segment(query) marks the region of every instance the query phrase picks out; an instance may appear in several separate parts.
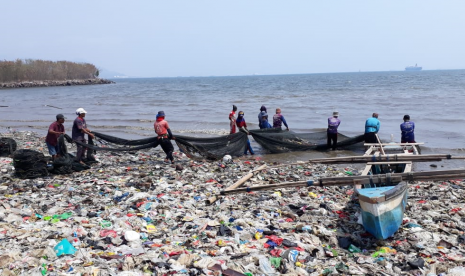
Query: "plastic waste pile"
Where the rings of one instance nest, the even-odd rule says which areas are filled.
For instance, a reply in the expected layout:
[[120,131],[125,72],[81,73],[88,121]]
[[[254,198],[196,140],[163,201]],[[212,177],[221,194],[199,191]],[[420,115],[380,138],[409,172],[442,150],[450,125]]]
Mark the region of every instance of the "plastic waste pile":
[[[205,200],[230,186],[247,173],[263,164],[259,159],[232,159],[228,157],[213,163],[191,161],[180,153],[176,153],[176,165],[163,163],[164,155],[158,148],[128,153],[99,152],[96,156],[99,161],[88,170],[71,174],[24,180],[15,178],[11,158],[0,157],[0,270],[3,275],[214,275],[400,275],[463,275],[465,236],[464,182],[460,180],[441,182],[417,182],[410,184],[409,200],[402,227],[392,238],[381,241],[374,239],[360,224],[360,207],[351,187],[339,187],[291,188],[239,194],[223,197],[210,205]],[[248,181],[247,186],[303,180],[310,178],[340,176],[359,173],[353,167],[302,164],[273,168],[273,164],[268,164],[269,168],[257,173]],[[13,135],[20,149],[27,148],[45,152],[43,140],[37,134],[20,132]]]

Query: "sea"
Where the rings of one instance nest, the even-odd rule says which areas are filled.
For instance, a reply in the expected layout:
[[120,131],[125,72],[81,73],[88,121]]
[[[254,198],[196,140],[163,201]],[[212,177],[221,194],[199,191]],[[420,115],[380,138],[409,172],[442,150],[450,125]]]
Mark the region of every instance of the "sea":
[[[251,76],[147,78],[113,79],[114,84],[100,85],[9,89],[0,90],[0,133],[24,130],[33,130],[45,136],[49,125],[55,120],[56,114],[61,113],[66,116],[65,129],[71,134],[72,123],[76,116],[75,110],[81,107],[87,111],[86,118],[89,129],[128,139],[146,138],[154,135],[153,125],[157,112],[163,110],[173,132],[188,136],[208,136],[225,135],[229,133],[228,115],[234,103],[243,112],[249,129],[258,128],[258,114],[261,106],[265,105],[271,118],[277,107],[281,108],[291,130],[297,132],[317,132],[326,130],[327,119],[337,110],[342,121],[338,131],[348,136],[363,134],[365,121],[375,112],[379,114],[381,125],[379,136],[384,141],[400,142],[400,126],[406,113],[416,125],[415,136],[417,142],[424,142],[421,153],[432,154],[446,153],[456,155],[465,155],[465,110],[462,106],[465,102],[465,70],[438,70],[413,72],[400,71],[382,72],[368,72]],[[256,152],[256,158],[272,161],[304,161],[310,158],[358,155],[364,152],[349,152],[345,150],[325,152],[299,152],[280,154],[269,154],[251,139],[252,145]],[[437,163],[439,167],[451,164],[455,167],[463,166],[463,160]],[[428,163],[420,169],[428,169]]]

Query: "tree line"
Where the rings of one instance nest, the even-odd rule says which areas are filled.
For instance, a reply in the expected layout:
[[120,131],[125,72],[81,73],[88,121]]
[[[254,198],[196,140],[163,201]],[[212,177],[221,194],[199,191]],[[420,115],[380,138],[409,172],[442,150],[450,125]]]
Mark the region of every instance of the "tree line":
[[35,81],[58,80],[89,79],[96,79],[99,75],[99,71],[95,65],[88,63],[80,63],[65,61],[51,61],[27,59],[23,60],[18,58],[16,61],[0,61],[0,82],[14,82]]

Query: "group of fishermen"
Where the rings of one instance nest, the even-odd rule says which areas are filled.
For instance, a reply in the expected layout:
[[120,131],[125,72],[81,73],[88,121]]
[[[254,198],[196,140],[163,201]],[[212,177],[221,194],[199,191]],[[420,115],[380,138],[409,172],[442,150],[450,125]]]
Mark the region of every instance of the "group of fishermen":
[[[266,107],[263,104],[260,109],[260,113],[258,114],[258,118],[259,128],[262,129],[273,128],[277,128],[281,129],[283,124],[286,128],[287,131],[289,131],[288,125],[284,117],[281,113],[281,109],[276,107],[276,113],[273,117],[273,126],[268,121],[268,116]],[[236,119],[237,106],[233,105],[233,108],[229,115],[230,127],[230,134],[236,133],[236,129],[249,135],[251,134],[247,128],[247,125],[244,118],[244,112],[240,110]],[[247,140],[247,146],[244,153],[246,156],[250,151],[250,154],[254,155],[254,152],[251,146],[249,138]]]
[[[276,113],[273,117],[273,126],[268,121],[268,116],[266,107],[263,104],[260,109],[260,113],[258,115],[258,121],[260,129],[277,128],[281,129],[283,124],[286,128],[287,131],[289,131],[288,125],[284,117],[281,113],[281,109],[277,107]],[[332,116],[328,118],[327,135],[327,147],[335,151],[338,138],[338,128],[341,122],[338,111],[334,111]],[[365,131],[364,135],[365,143],[378,143],[377,134],[380,128],[380,122],[378,118],[378,113],[373,113],[371,117],[366,120],[365,125]],[[235,115],[238,108],[233,104],[233,109],[229,115],[230,127],[230,134],[236,133],[236,126],[241,131],[249,135],[251,135],[247,128],[244,118],[244,111],[239,111],[237,119]],[[406,114],[403,118],[404,122],[400,125],[401,135],[401,143],[415,143],[414,132],[415,126],[414,122],[410,121],[410,116]],[[246,155],[248,151],[252,154],[254,154],[253,150],[250,145],[250,141],[247,139],[247,147],[244,153]]]
[[[159,111],[156,116],[156,120],[154,124],[154,130],[158,138],[155,147],[159,145],[161,146],[166,155],[164,162],[174,164],[174,158],[173,156],[174,148],[170,140],[176,140],[173,135],[166,120],[164,111]],[[46,144],[52,159],[59,157],[61,153],[58,141],[60,135],[65,134],[64,123],[66,119],[63,114],[58,114],[55,121],[49,127],[46,139]],[[88,129],[85,117],[87,113],[83,108],[79,108],[75,111],[77,116],[73,122],[72,133],[72,140],[86,143],[85,135],[95,138],[93,133]],[[273,126],[268,121],[267,108],[263,104],[258,115],[258,120],[260,129],[275,128],[281,129],[283,124],[289,132],[289,127],[283,115],[280,108],[276,108],[276,113],[273,117]],[[341,122],[338,111],[334,111],[333,116],[328,118],[327,137],[327,144],[328,148],[336,149],[338,133],[338,128]],[[365,125],[365,143],[378,143],[377,134],[380,128],[380,122],[378,118],[378,113],[373,113],[371,117],[366,120]],[[243,111],[239,111],[237,118],[236,117],[237,106],[233,105],[233,109],[229,115],[230,127],[230,134],[235,134],[237,129],[242,132],[251,135],[247,127]],[[401,135],[401,143],[415,143],[414,131],[415,125],[410,119],[409,114],[403,117],[404,122],[400,125]],[[84,159],[86,148],[82,145],[76,142],[77,148],[76,158],[75,161],[84,164]],[[248,138],[247,145],[244,154],[255,154]]]
[[[364,136],[365,140],[365,143],[379,143],[377,136],[380,128],[380,122],[378,118],[378,113],[373,113],[371,118],[367,118],[365,125],[365,132]],[[400,124],[401,136],[401,143],[415,143],[415,134],[414,136],[415,125],[413,121],[410,121],[410,115],[404,115],[403,119],[404,123]]]
[[[172,133],[166,120],[164,111],[159,111],[156,116],[156,120],[154,124],[154,130],[157,135],[156,145],[153,147],[160,145],[166,154],[165,163],[170,163],[174,164],[174,158],[173,156],[174,148],[170,140],[176,140]],[[66,119],[62,113],[55,116],[57,120],[50,125],[48,131],[45,141],[50,154],[53,160],[61,155],[58,139],[60,135],[65,134],[64,123]],[[73,123],[72,132],[72,139],[79,142],[86,143],[85,135],[87,134],[91,139],[95,138],[94,134],[88,129],[85,117],[87,113],[83,108],[79,108],[75,111],[77,116]],[[75,161],[85,165],[84,158],[87,148],[77,142],[77,151]]]

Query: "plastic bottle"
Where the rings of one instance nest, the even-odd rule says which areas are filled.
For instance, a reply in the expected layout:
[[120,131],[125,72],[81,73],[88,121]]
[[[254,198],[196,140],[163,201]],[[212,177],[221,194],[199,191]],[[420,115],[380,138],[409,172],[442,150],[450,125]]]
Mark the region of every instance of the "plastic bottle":
[[272,267],[270,262],[265,256],[261,256],[261,257],[259,260],[259,266],[261,271],[266,275],[270,276],[274,275],[278,275],[278,274]]
[[361,249],[351,244],[348,249],[349,252],[354,253],[358,253],[362,252]]
[[263,236],[263,230],[260,229],[259,228],[255,234],[255,239],[258,240],[262,238]]
[[235,233],[235,238],[234,239],[237,244],[240,245],[240,234],[239,233]]

